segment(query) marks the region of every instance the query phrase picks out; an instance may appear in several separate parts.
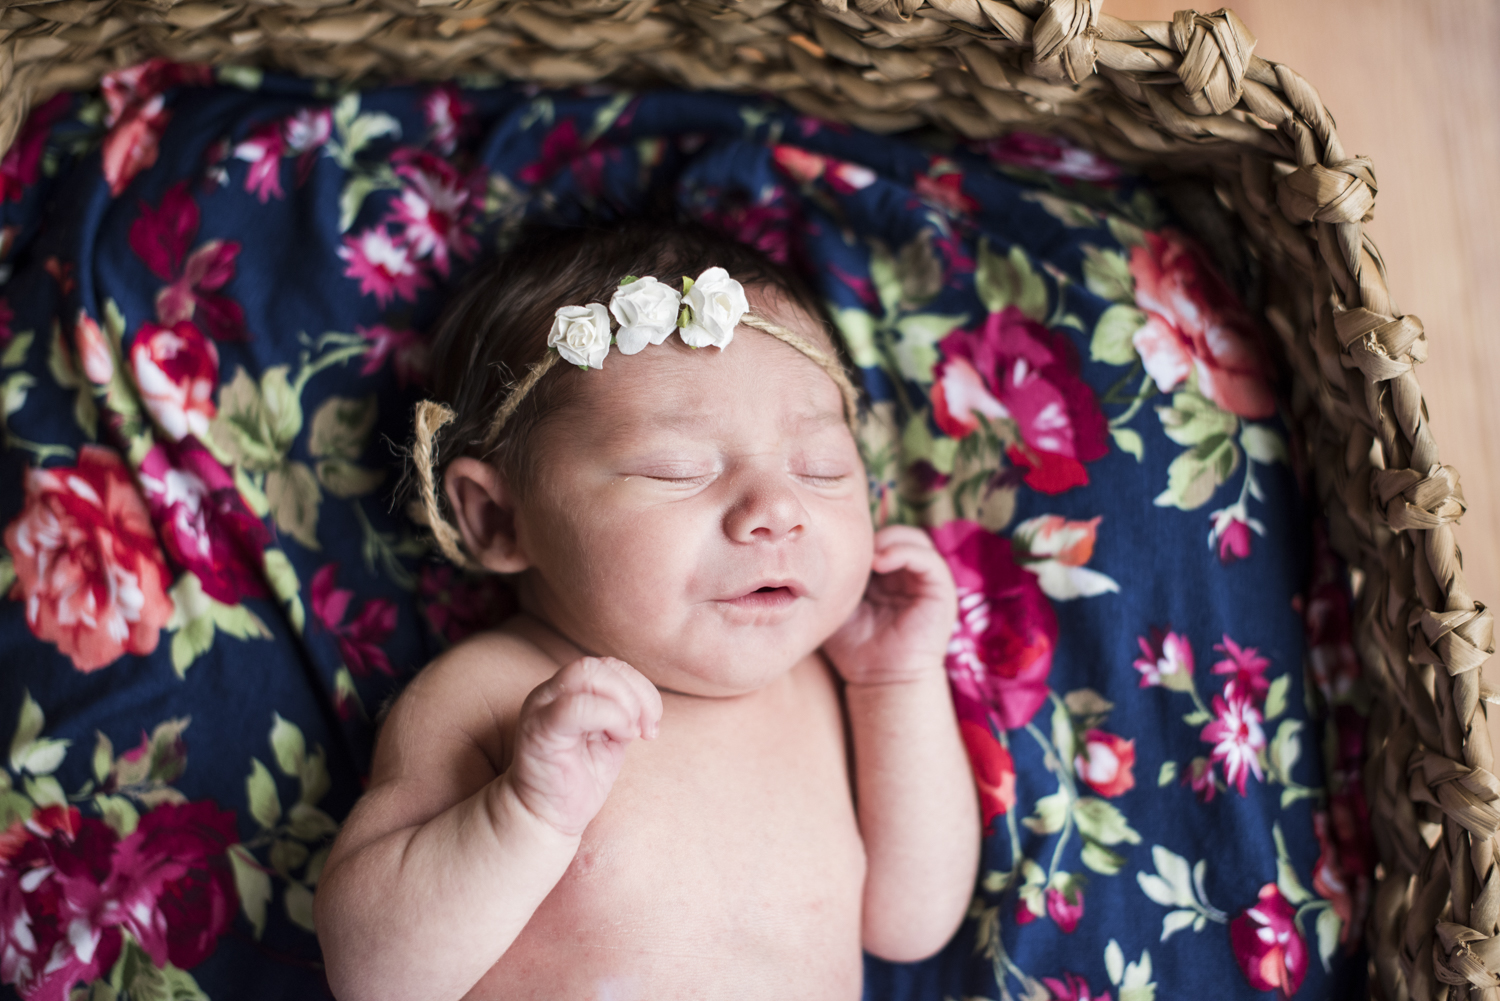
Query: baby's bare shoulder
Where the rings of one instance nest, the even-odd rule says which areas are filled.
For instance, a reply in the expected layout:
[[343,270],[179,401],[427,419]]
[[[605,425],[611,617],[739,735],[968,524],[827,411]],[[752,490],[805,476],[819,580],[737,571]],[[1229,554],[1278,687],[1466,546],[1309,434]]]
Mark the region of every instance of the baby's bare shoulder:
[[[380,744],[407,745],[412,738],[419,741],[452,739],[476,743],[487,750],[500,750],[499,743],[513,725],[527,694],[557,671],[557,665],[530,640],[513,632],[496,630],[475,635],[450,648],[420,671],[398,698],[382,728]],[[504,767],[496,760],[497,771]]]

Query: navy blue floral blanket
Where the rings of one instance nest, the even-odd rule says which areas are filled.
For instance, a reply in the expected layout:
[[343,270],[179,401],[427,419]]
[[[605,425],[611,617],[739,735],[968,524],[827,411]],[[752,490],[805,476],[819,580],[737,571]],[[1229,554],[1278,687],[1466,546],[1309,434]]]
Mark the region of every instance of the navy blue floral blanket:
[[38,108],[0,165],[0,877],[0,990],[49,1001],[324,997],[311,903],[330,841],[361,788],[380,705],[442,647],[507,614],[505,589],[442,565],[393,499],[402,444],[428,369],[423,332],[462,273],[530,220],[673,212],[721,228],[806,272],[825,301],[872,401],[864,445],[876,518],[926,524],[955,571],[963,602],[947,665],[984,802],[985,860],[968,922],[940,957],[907,968],[868,962],[867,997],[1149,1001],[1157,997],[1354,996],[1361,986],[1359,939],[1373,864],[1358,773],[1368,703],[1352,648],[1345,577],[1311,518],[1259,330],[1202,245],[1168,220],[1151,189],[1110,163],[1053,138],[1018,134],[987,143],[873,136],[754,98],[689,93],[553,92],[489,83],[369,91],[159,62],[111,73],[97,96],[60,96]]

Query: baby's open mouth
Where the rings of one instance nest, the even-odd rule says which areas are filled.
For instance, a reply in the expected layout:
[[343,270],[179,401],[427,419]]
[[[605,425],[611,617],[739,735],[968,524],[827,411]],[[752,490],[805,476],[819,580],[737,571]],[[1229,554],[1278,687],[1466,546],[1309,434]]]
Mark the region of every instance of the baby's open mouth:
[[735,597],[727,599],[727,603],[741,608],[760,610],[773,610],[789,606],[797,600],[800,592],[791,585],[764,585]]

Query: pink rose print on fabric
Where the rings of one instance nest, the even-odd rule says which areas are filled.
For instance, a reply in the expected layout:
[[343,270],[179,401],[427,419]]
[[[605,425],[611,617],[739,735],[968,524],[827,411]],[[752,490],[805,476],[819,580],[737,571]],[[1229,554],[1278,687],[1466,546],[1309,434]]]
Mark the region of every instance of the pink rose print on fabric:
[[185,181],[168,188],[156,210],[142,200],[138,218],[132,223],[128,237],[131,248],[152,273],[169,284],[156,295],[157,322],[169,328],[188,320],[217,341],[240,341],[248,338],[242,307],[220,291],[234,276],[236,259],[241,249],[237,242],[217,239],[207,241],[188,252],[200,227],[200,211]]
[[330,563],[315,573],[310,585],[311,605],[317,621],[334,636],[345,664],[355,677],[366,677],[373,670],[389,675],[394,672],[382,645],[396,628],[397,608],[391,601],[382,598],[368,599],[357,615],[348,622],[343,621],[355,597],[353,591],[337,588],[338,563]]
[[819,155],[796,146],[780,144],[771,147],[773,162],[790,177],[802,184],[809,184],[823,177],[833,191],[840,194],[850,194],[866,188],[878,178],[868,167]]
[[1008,453],[1012,461],[1025,470],[1025,483],[1043,493],[1055,494],[1090,482],[1083,464],[1103,458],[1108,452],[1107,423],[1090,387],[1081,379],[1078,354],[1065,334],[1053,333],[1012,306],[988,316],[981,329],[958,331],[945,337],[938,345],[942,359],[935,368],[932,398],[935,419],[943,433],[961,439],[979,428],[978,414],[990,420],[1014,420],[1025,447],[1013,446]]
[[974,522],[957,520],[930,531],[935,545],[952,569],[959,594],[959,619],[948,649],[946,667],[957,698],[979,704],[1003,729],[1015,729],[1028,723],[1047,699],[1047,682],[1058,633],[1056,615],[1034,576],[1015,564],[1009,541],[995,535]]
[[698,210],[698,219],[706,225],[716,229],[740,242],[751,245],[779,264],[787,264],[791,257],[791,242],[794,217],[779,188],[769,188],[755,204],[737,203],[728,198],[722,198],[717,206]]
[[1106,184],[1117,179],[1122,173],[1116,164],[1088,150],[1076,146],[1061,136],[1019,132],[1013,132],[988,142],[983,149],[991,158],[1001,163],[1039,170],[1058,177]]
[[1212,764],[1224,766],[1226,784],[1235,787],[1243,797],[1247,778],[1253,774],[1257,780],[1264,780],[1259,758],[1267,743],[1262,726],[1263,718],[1261,712],[1250,698],[1236,694],[1227,698],[1215,694],[1212,703],[1212,712],[1216,718],[1205,726],[1201,734],[1201,739],[1213,745],[1210,757]]
[[135,176],[156,162],[159,141],[171,116],[165,105],[165,90],[182,85],[208,86],[212,81],[211,68],[205,65],[180,65],[161,58],[154,58],[141,64],[105,73],[100,82],[100,88],[108,109],[104,122],[107,132],[101,147],[104,175],[114,196],[120,195]]
[[4,297],[0,295],[0,349],[10,342],[14,336],[12,326],[15,314]]
[[429,90],[422,99],[422,109],[428,129],[428,142],[444,156],[453,155],[459,139],[465,130],[465,121],[474,109],[463,97],[458,87],[450,83],[438,86]]
[[414,301],[419,290],[428,286],[429,281],[419,268],[412,248],[403,241],[394,238],[386,226],[381,225],[344,238],[344,244],[336,253],[348,263],[343,275],[359,281],[361,295],[372,295],[383,309],[393,297]]
[[[141,817],[137,830],[122,840],[103,820],[79,816],[76,808],[51,807],[0,834],[0,981],[13,986],[25,1001],[67,1001],[75,984],[92,981],[108,973],[119,957],[124,932],[129,934],[157,965],[191,969],[210,956],[238,910],[238,898],[226,849],[238,841],[234,815],[205,800],[193,803],[162,805]],[[66,811],[64,820],[46,813]]]
[[409,329],[395,330],[381,324],[368,327],[356,326],[356,333],[371,343],[364,357],[360,372],[363,377],[377,373],[387,360],[391,361],[399,386],[404,389],[410,384],[424,385],[429,371],[430,354],[427,343],[417,331]]
[[1216,548],[1220,563],[1226,565],[1249,558],[1251,554],[1252,529],[1256,534],[1265,535],[1265,528],[1258,520],[1249,516],[1245,504],[1241,502],[1210,513],[1211,525],[1208,542],[1210,549]]
[[81,309],[74,330],[74,343],[84,375],[95,385],[108,385],[113,378],[114,370],[113,354],[97,322]]
[[1075,931],[1084,914],[1084,896],[1082,890],[1075,887],[1068,892],[1055,888],[1049,888],[1045,894],[1045,901],[1047,914],[1064,934],[1070,934]]
[[147,654],[156,648],[160,630],[171,617],[174,605],[164,590],[169,579],[148,512],[122,459],[110,449],[86,444],[80,449],[77,466],[28,469],[25,478],[25,506],[4,531],[4,544],[13,557],[16,579],[9,597],[25,602],[27,624],[38,638],[55,644],[81,672],[95,671],[126,653]]
[[1070,972],[1065,972],[1062,978],[1042,978],[1042,982],[1051,995],[1051,1001],[1110,1001],[1111,995],[1107,991],[1102,994],[1095,995],[1084,978]]
[[469,229],[473,216],[483,199],[483,174],[476,172],[465,178],[448,162],[429,153],[401,149],[394,157],[396,175],[402,180],[402,188],[389,220],[403,225],[402,237],[413,259],[429,259],[439,274],[447,277],[450,266],[450,253],[467,260],[479,251],[478,239]]
[[297,185],[303,184],[311,171],[319,151],[332,135],[332,116],[327,108],[304,108],[292,114],[260,126],[233,149],[234,157],[249,164],[244,187],[245,191],[256,195],[261,203],[285,197],[280,180],[280,167],[283,156],[296,156]]
[[151,323],[143,323],[130,350],[131,367],[145,407],[162,430],[175,442],[191,435],[204,438],[216,413],[213,395],[218,385],[219,359],[216,347],[192,322],[183,320],[169,327]]
[[432,628],[449,644],[456,643],[474,633],[497,626],[513,615],[518,608],[514,593],[498,579],[489,575],[472,580],[461,577],[453,567],[424,565],[418,583],[418,590],[423,602],[423,612]]
[[217,601],[232,605],[247,597],[267,594],[262,577],[263,551],[272,541],[268,528],[245,505],[230,475],[196,439],[188,438],[174,446],[157,445],[146,454],[139,467],[139,482],[168,557],[180,566],[193,572],[201,582],[203,592]]
[[1271,662],[1259,654],[1256,647],[1241,647],[1226,634],[1214,649],[1226,656],[1214,664],[1212,670],[1215,675],[1232,675],[1224,689],[1224,696],[1229,699],[1240,697],[1257,704],[1262,703],[1271,684],[1264,675]]
[[603,173],[606,157],[605,151],[584,143],[579,136],[575,119],[567,118],[551,129],[543,139],[538,158],[517,172],[516,177],[522,183],[534,185],[546,182],[566,168],[570,169],[580,189],[589,196],[596,197],[603,191]]
[[1167,230],[1145,233],[1145,245],[1133,247],[1128,265],[1136,284],[1136,303],[1148,320],[1134,335],[1133,343],[1145,367],[1162,392],[1171,392],[1196,371],[1198,390],[1222,409],[1246,418],[1264,418],[1274,414],[1275,404],[1258,347],[1254,323],[1202,251],[1177,232]]
[[1291,997],[1299,988],[1306,973],[1309,957],[1305,940],[1294,924],[1295,908],[1282,894],[1274,883],[1267,883],[1260,889],[1258,903],[1237,915],[1229,924],[1230,943],[1236,960],[1252,988],[1263,991],[1279,991],[1283,997]]
[[1189,641],[1184,637],[1169,630],[1164,632],[1153,628],[1150,640],[1145,637],[1138,637],[1138,645],[1143,655],[1132,663],[1141,676],[1139,687],[1143,688],[1156,686],[1175,687],[1174,681],[1190,681],[1194,670],[1194,658]]
[[0,160],[0,203],[20,200],[25,189],[38,181],[46,139],[53,124],[71,108],[72,98],[68,93],[59,93],[32,111],[8,150]]
[[979,791],[982,819],[986,835],[994,832],[994,819],[1009,812],[1016,804],[1016,774],[1012,755],[995,737],[986,722],[977,722],[971,719],[960,719],[960,733],[968,753]]
[[1081,749],[1075,760],[1075,772],[1082,781],[1102,797],[1111,798],[1124,794],[1136,785],[1132,770],[1136,760],[1134,741],[1096,729],[1090,729],[1084,735]]

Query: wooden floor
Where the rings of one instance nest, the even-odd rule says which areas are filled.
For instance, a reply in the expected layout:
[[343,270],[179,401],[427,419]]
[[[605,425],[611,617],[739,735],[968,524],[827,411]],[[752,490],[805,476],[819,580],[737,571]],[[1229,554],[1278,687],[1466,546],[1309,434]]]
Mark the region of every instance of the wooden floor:
[[[1468,580],[1479,601],[1500,603],[1500,383],[1500,91],[1500,4],[1492,0],[1230,0],[1230,5],[1259,39],[1255,54],[1291,66],[1315,85],[1334,116],[1347,152],[1372,156],[1380,189],[1370,230],[1387,263],[1390,287],[1401,309],[1421,317],[1429,338],[1429,361],[1418,372],[1444,462],[1457,467],[1469,509],[1458,530]],[[1105,0],[1104,11],[1126,19],[1169,19],[1178,4],[1156,0]],[[1486,665],[1487,677],[1500,683],[1500,657]],[[1500,748],[1500,711],[1492,712],[1491,730]]]

